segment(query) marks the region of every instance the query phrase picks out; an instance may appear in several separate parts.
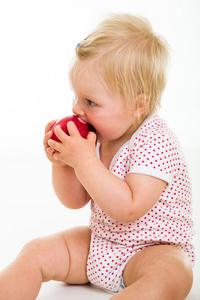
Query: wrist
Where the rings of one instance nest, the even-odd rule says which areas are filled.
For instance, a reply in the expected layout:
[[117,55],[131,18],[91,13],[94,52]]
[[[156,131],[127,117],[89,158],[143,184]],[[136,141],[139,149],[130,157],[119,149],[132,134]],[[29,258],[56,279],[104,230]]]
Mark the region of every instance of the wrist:
[[52,168],[56,170],[64,170],[72,167],[67,166],[69,165],[63,164],[57,163],[59,164],[55,163],[52,163]]
[[99,162],[99,160],[96,155],[97,154],[93,154],[85,156],[84,157],[84,158],[79,157],[74,165],[74,168],[75,172],[79,172],[84,171],[82,172],[87,172],[87,170],[91,168],[92,169],[93,169],[95,165]]

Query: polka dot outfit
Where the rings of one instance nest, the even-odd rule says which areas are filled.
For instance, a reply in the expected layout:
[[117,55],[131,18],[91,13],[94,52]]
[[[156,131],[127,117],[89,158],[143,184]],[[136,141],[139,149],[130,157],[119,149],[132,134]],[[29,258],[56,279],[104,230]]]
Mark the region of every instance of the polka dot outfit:
[[[123,180],[130,173],[138,173],[153,176],[162,179],[168,183],[159,200],[150,211],[136,221],[129,223],[124,223],[118,222],[112,219],[103,211],[99,207],[92,199],[91,202],[91,208],[90,227],[92,231],[92,236],[87,265],[87,272],[90,282],[109,291],[117,292],[120,288],[124,268],[128,261],[134,254],[143,249],[150,246],[160,244],[170,244],[175,245],[185,252],[190,260],[192,265],[194,265],[194,250],[191,242],[194,234],[191,203],[192,197],[191,184],[185,159],[179,143],[175,135],[167,126],[165,122],[157,115],[153,115],[148,117],[127,143],[121,147],[113,159],[110,165],[110,171]],[[97,155],[99,155],[99,149],[100,145],[98,143],[97,148]]]

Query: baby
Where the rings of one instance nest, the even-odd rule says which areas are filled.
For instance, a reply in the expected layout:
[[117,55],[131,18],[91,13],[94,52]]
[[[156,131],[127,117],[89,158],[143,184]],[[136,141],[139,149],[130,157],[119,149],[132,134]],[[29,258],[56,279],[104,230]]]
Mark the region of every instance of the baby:
[[44,147],[46,155],[52,165],[53,186],[58,199],[68,208],[77,209],[81,208],[90,202],[91,212],[89,226],[70,229],[49,237],[40,238],[30,242],[24,247],[15,261],[0,274],[0,300],[33,300],[38,295],[42,282],[53,280],[74,284],[85,284],[89,282],[113,294],[110,299],[117,300],[169,299],[184,300],[192,286],[192,267],[194,263],[194,253],[192,238],[194,233],[191,208],[191,184],[185,159],[177,138],[156,112],[160,104],[161,96],[166,84],[166,73],[168,62],[168,46],[165,40],[155,34],[146,19],[125,14],[117,14],[103,21],[92,34],[76,46],[76,59],[70,71],[70,81],[74,92],[73,113],[96,128],[96,133],[90,132],[86,139],[82,138],[73,122],[67,123],[69,137],[57,126],[54,131],[61,142],[53,141],[51,128],[56,121],[50,122],[45,128]]

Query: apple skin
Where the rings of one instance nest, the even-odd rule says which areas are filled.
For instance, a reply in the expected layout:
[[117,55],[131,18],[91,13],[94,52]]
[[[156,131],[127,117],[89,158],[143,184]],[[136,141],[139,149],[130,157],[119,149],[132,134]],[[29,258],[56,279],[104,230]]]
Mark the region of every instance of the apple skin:
[[69,121],[73,121],[74,122],[76,126],[79,131],[80,135],[84,138],[88,137],[87,136],[89,131],[91,131],[95,132],[95,128],[90,124],[85,122],[78,117],[79,116],[74,115],[70,116],[67,116],[61,119],[57,120],[55,124],[53,125],[51,129],[53,132],[53,134],[52,139],[58,142],[60,142],[60,141],[54,132],[54,129],[58,124],[64,132],[68,135],[69,135],[67,128],[67,124]]

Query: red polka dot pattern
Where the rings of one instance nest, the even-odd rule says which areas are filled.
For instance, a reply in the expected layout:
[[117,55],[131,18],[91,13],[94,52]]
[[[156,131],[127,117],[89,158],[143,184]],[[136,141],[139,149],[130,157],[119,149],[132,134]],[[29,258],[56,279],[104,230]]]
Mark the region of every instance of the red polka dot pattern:
[[189,177],[187,165],[180,145],[176,137],[163,120],[158,115],[154,115],[146,120],[127,143],[120,149],[113,159],[110,166],[110,171],[114,174],[122,179],[126,177],[128,173],[139,173],[153,176],[164,180],[168,183],[159,200],[153,208],[141,218],[134,222],[128,224],[115,221],[102,211],[95,202],[91,199],[91,209],[90,226],[93,232],[90,251],[88,259],[87,271],[89,280],[94,284],[112,291],[117,291],[120,284],[120,278],[126,263],[133,254],[145,247],[157,244],[172,244],[177,246],[185,252],[194,266],[194,250],[192,244],[192,239],[194,232],[192,217],[192,206],[191,208],[192,197],[191,182]]

